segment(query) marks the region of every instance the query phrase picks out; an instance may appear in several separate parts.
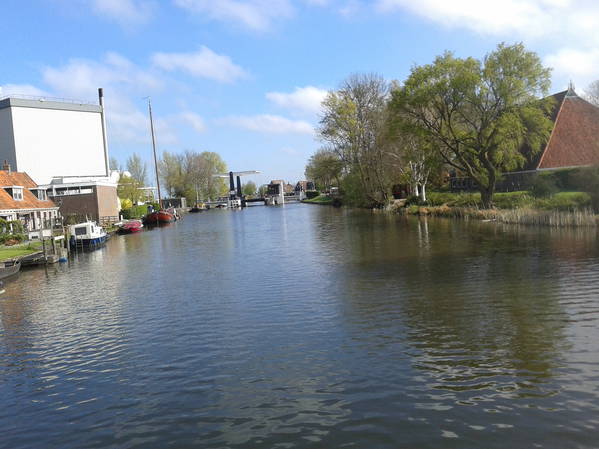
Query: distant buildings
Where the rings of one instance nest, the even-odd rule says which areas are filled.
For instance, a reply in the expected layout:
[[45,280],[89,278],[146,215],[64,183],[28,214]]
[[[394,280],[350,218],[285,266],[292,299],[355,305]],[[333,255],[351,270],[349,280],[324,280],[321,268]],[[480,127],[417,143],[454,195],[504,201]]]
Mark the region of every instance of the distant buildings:
[[0,160],[7,160],[16,172],[25,172],[53,198],[60,207],[60,213],[66,217],[71,215],[90,218],[100,222],[118,220],[119,207],[117,193],[118,180],[110,177],[102,90],[99,88],[99,104],[90,104],[62,101],[10,97],[0,100]]
[[12,171],[9,164],[6,162],[0,171],[0,218],[9,221],[21,220],[23,223],[27,232],[32,232],[51,227],[58,214],[58,206],[48,197],[44,188],[40,188],[26,173]]

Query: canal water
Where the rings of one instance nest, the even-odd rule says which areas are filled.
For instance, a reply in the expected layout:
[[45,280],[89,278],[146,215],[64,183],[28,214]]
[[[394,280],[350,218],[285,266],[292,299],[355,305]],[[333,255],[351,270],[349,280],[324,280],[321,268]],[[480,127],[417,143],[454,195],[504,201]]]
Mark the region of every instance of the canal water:
[[299,204],[282,207],[253,207],[243,211],[213,211],[187,216],[181,222],[135,235],[114,237],[103,249],[79,255],[67,264],[25,271],[8,283],[0,301],[0,448],[458,448],[597,448],[599,441],[599,242],[595,231],[508,227],[490,223],[415,219]]

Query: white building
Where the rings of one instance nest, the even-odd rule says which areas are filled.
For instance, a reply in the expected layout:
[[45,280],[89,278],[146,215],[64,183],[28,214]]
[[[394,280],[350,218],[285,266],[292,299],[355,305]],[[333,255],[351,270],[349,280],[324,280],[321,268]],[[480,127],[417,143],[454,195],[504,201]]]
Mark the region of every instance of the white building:
[[100,90],[100,104],[87,104],[48,100],[43,99],[7,98],[0,100],[0,161],[8,161],[14,171],[25,172],[39,185],[49,184],[55,177],[109,177],[104,115]]
[[60,207],[60,213],[67,219],[79,220],[88,217],[100,222],[112,222],[118,220],[119,207],[117,193],[118,178],[110,177],[102,89],[99,89],[99,103],[95,104],[40,98],[23,98],[14,96],[0,99],[0,161],[5,161],[18,172],[26,172]]

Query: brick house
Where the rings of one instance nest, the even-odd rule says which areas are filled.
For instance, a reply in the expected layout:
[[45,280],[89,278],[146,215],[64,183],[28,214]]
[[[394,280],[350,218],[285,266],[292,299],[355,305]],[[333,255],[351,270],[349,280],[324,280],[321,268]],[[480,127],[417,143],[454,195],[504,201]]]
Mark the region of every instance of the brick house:
[[58,208],[54,202],[48,197],[45,189],[41,188],[24,172],[12,172],[9,165],[5,164],[0,172],[0,217],[8,221],[20,220],[24,225],[26,231],[32,233],[45,228],[50,228],[54,221],[58,216]]

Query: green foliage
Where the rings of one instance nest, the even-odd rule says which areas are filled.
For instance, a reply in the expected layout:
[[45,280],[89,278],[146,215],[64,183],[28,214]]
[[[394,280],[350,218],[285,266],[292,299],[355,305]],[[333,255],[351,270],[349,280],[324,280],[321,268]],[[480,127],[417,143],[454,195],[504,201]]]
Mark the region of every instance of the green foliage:
[[335,152],[325,149],[320,149],[310,157],[305,169],[306,178],[313,181],[319,188],[325,190],[331,187],[333,182],[338,187],[343,169],[343,164],[339,157]]
[[117,188],[117,196],[123,200],[128,200],[134,204],[141,200],[143,196],[143,192],[139,189],[144,186],[137,180],[132,177],[125,176],[121,176]]
[[[339,89],[328,94],[322,104],[323,113],[318,131],[320,139],[326,143],[328,149],[336,154],[342,165],[342,173],[352,173],[352,178],[345,182],[349,187],[345,189],[351,196],[350,201],[356,204],[364,204],[381,205],[386,204],[390,196],[390,188],[393,183],[394,170],[391,170],[386,157],[387,151],[385,141],[387,130],[386,120],[390,84],[380,76],[375,74],[356,74],[347,78]],[[358,192],[358,185],[362,192]]]
[[510,45],[501,44],[481,61],[471,58],[457,58],[450,52],[436,58],[432,64],[414,67],[403,86],[393,91],[391,107],[394,112],[410,117],[414,125],[432,141],[437,143],[436,149],[444,162],[476,180],[481,190],[482,203],[486,208],[492,205],[496,181],[502,172],[509,171],[522,166],[526,160],[525,155],[520,152],[523,144],[527,144],[533,153],[538,152],[548,137],[553,125],[548,115],[551,105],[550,101],[539,101],[537,95],[546,93],[550,85],[550,70],[542,66],[540,58],[535,53],[527,51],[522,44]]
[[318,197],[320,194],[320,192],[316,191],[307,191],[306,194],[307,199],[312,199]]
[[170,197],[184,197],[195,202],[196,192],[201,200],[214,199],[224,195],[228,191],[227,182],[223,179],[213,175],[225,173],[227,169],[226,164],[217,153],[211,152],[198,153],[193,151],[187,151],[182,154],[172,153],[165,151],[159,163],[159,170],[164,188]]
[[[529,192],[523,191],[516,192],[498,193],[495,196],[495,206],[500,209],[510,210],[511,209],[536,209],[566,211],[588,209],[591,205],[591,197],[588,193],[582,192],[560,192],[544,198],[534,198]],[[480,193],[458,193],[436,192],[429,192],[428,197],[428,204],[432,206],[445,206],[460,208],[480,208],[482,205]]]
[[[141,218],[148,213],[148,207],[150,204],[145,204],[143,205],[134,206],[126,210],[122,210],[121,213],[124,219],[132,219]],[[160,209],[157,203],[153,203],[155,204],[151,204],[154,208],[156,210]]]
[[26,240],[27,236],[23,234],[0,234],[0,244],[5,244],[8,242],[12,243],[12,244],[16,243],[20,243]]
[[257,187],[255,183],[253,181],[249,181],[242,185],[242,191],[243,195],[250,196],[251,196],[255,195],[257,191]]
[[145,186],[147,178],[147,165],[137,153],[133,153],[127,160],[127,171],[131,174],[131,178],[137,181],[141,187]]
[[555,177],[545,176],[536,176],[536,177],[531,187],[531,191],[532,195],[536,198],[545,198],[553,195],[559,191],[559,188],[556,181]]
[[368,196],[363,188],[362,183],[359,177],[356,173],[349,173],[341,180],[341,190],[344,203],[350,206],[357,207],[372,207],[375,205]]
[[589,194],[584,192],[560,192],[550,197],[537,199],[534,204],[535,208],[539,209],[550,210],[568,211],[584,209],[591,207],[591,198]]

